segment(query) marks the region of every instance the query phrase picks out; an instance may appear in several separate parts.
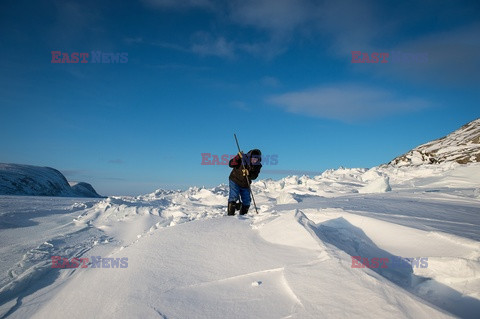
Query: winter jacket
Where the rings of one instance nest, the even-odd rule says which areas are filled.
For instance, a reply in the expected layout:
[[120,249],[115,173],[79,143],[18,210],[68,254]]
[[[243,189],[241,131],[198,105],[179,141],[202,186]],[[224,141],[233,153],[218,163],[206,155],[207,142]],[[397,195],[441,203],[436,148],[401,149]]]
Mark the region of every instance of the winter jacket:
[[[258,177],[262,166],[261,161],[261,154],[260,150],[254,149],[243,155],[244,166],[249,172],[248,178],[250,182]],[[249,186],[246,178],[243,174],[242,170],[243,168],[242,164],[242,160],[239,155],[237,155],[229,161],[229,167],[233,168],[230,174],[229,179],[231,180],[241,187],[248,188]],[[250,160],[252,156],[258,158],[258,162],[254,164],[251,163]]]

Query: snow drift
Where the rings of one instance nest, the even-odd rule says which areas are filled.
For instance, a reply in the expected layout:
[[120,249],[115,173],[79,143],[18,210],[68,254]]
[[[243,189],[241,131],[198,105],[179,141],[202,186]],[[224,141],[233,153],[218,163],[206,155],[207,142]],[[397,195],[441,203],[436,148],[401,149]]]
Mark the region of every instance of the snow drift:
[[[339,168],[314,177],[292,176],[277,181],[261,180],[253,184],[260,213],[241,217],[225,216],[228,191],[227,184],[210,189],[193,187],[185,191],[158,190],[144,196],[95,199],[0,196],[0,257],[0,317],[17,318],[61,318],[67,313],[90,317],[197,318],[325,318],[374,316],[394,318],[475,318],[480,311],[480,214],[480,201],[477,196],[480,164],[443,163],[418,167],[380,167],[369,170]],[[354,256],[368,259],[381,258],[398,259],[399,268],[352,267]],[[51,256],[91,259],[88,268],[52,269]],[[104,258],[128,258],[128,268],[91,268],[92,255]],[[392,191],[360,193],[363,188],[387,177]],[[422,268],[409,261],[427,258],[427,267]]]
[[[256,181],[252,186],[260,213],[234,217],[225,216],[229,188],[223,184],[211,189],[192,187],[185,191],[159,190],[142,196],[99,199],[0,196],[0,318],[118,317],[133,318],[349,318],[379,317],[384,318],[477,318],[480,311],[480,167],[477,154],[479,119],[454,134],[420,147],[397,162],[370,169],[343,168],[328,170],[318,176],[289,176],[277,181],[269,179]],[[39,170],[16,166],[4,169],[0,185],[6,190],[36,193],[44,190],[63,195],[69,192],[93,192],[93,188],[81,183],[69,188],[63,175],[53,169],[43,168]],[[65,259],[64,268],[52,268],[52,255]],[[69,267],[72,260],[87,259],[86,267]],[[128,267],[115,267],[109,260],[128,261]]]

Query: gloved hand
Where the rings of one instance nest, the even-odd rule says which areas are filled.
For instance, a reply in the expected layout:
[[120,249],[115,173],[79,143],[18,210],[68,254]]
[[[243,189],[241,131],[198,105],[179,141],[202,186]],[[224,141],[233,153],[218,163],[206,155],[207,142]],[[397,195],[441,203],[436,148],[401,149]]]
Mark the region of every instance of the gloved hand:
[[249,171],[246,169],[242,169],[243,176],[248,176],[249,175]]

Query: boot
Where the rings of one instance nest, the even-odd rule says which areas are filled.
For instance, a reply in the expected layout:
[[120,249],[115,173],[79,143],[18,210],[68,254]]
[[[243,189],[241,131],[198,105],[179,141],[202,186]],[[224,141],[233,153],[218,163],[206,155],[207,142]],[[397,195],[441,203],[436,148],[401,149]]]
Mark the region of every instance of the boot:
[[231,216],[235,215],[235,210],[236,202],[228,202],[228,204],[227,215]]
[[242,205],[242,203],[240,202],[236,202],[235,204],[235,208],[236,210],[240,210]]
[[240,215],[244,215],[247,214],[250,206],[245,206],[243,204],[240,210]]

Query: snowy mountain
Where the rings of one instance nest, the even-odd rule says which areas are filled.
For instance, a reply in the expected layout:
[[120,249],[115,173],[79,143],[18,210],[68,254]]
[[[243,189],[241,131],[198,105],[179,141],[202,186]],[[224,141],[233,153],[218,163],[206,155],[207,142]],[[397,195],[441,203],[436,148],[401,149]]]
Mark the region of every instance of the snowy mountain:
[[389,164],[399,166],[410,165],[433,164],[448,162],[456,162],[462,164],[480,162],[480,119],[476,119],[457,130],[442,138],[423,144],[404,154],[392,160]]
[[[259,180],[252,184],[259,211],[258,216],[252,209],[247,216],[225,216],[229,187],[223,184],[211,189],[194,187],[184,191],[160,190],[142,196],[99,199],[0,196],[0,318],[64,318],[66,313],[83,317],[134,318],[364,318],[366,313],[371,317],[406,318],[477,318],[480,311],[480,163],[461,164],[450,162],[436,165],[376,167],[368,170],[344,168],[329,170],[318,176],[291,176],[278,180]],[[383,257],[385,268],[378,265]]]
[[71,186],[62,173],[55,169],[48,167],[41,167],[28,165],[12,164],[8,164],[0,163],[0,195],[19,195],[42,196],[97,197],[101,197],[90,184],[73,182]]
[[104,197],[100,195],[99,195],[93,187],[92,185],[85,182],[69,182],[69,186],[70,185],[72,190],[77,196],[82,197]]

